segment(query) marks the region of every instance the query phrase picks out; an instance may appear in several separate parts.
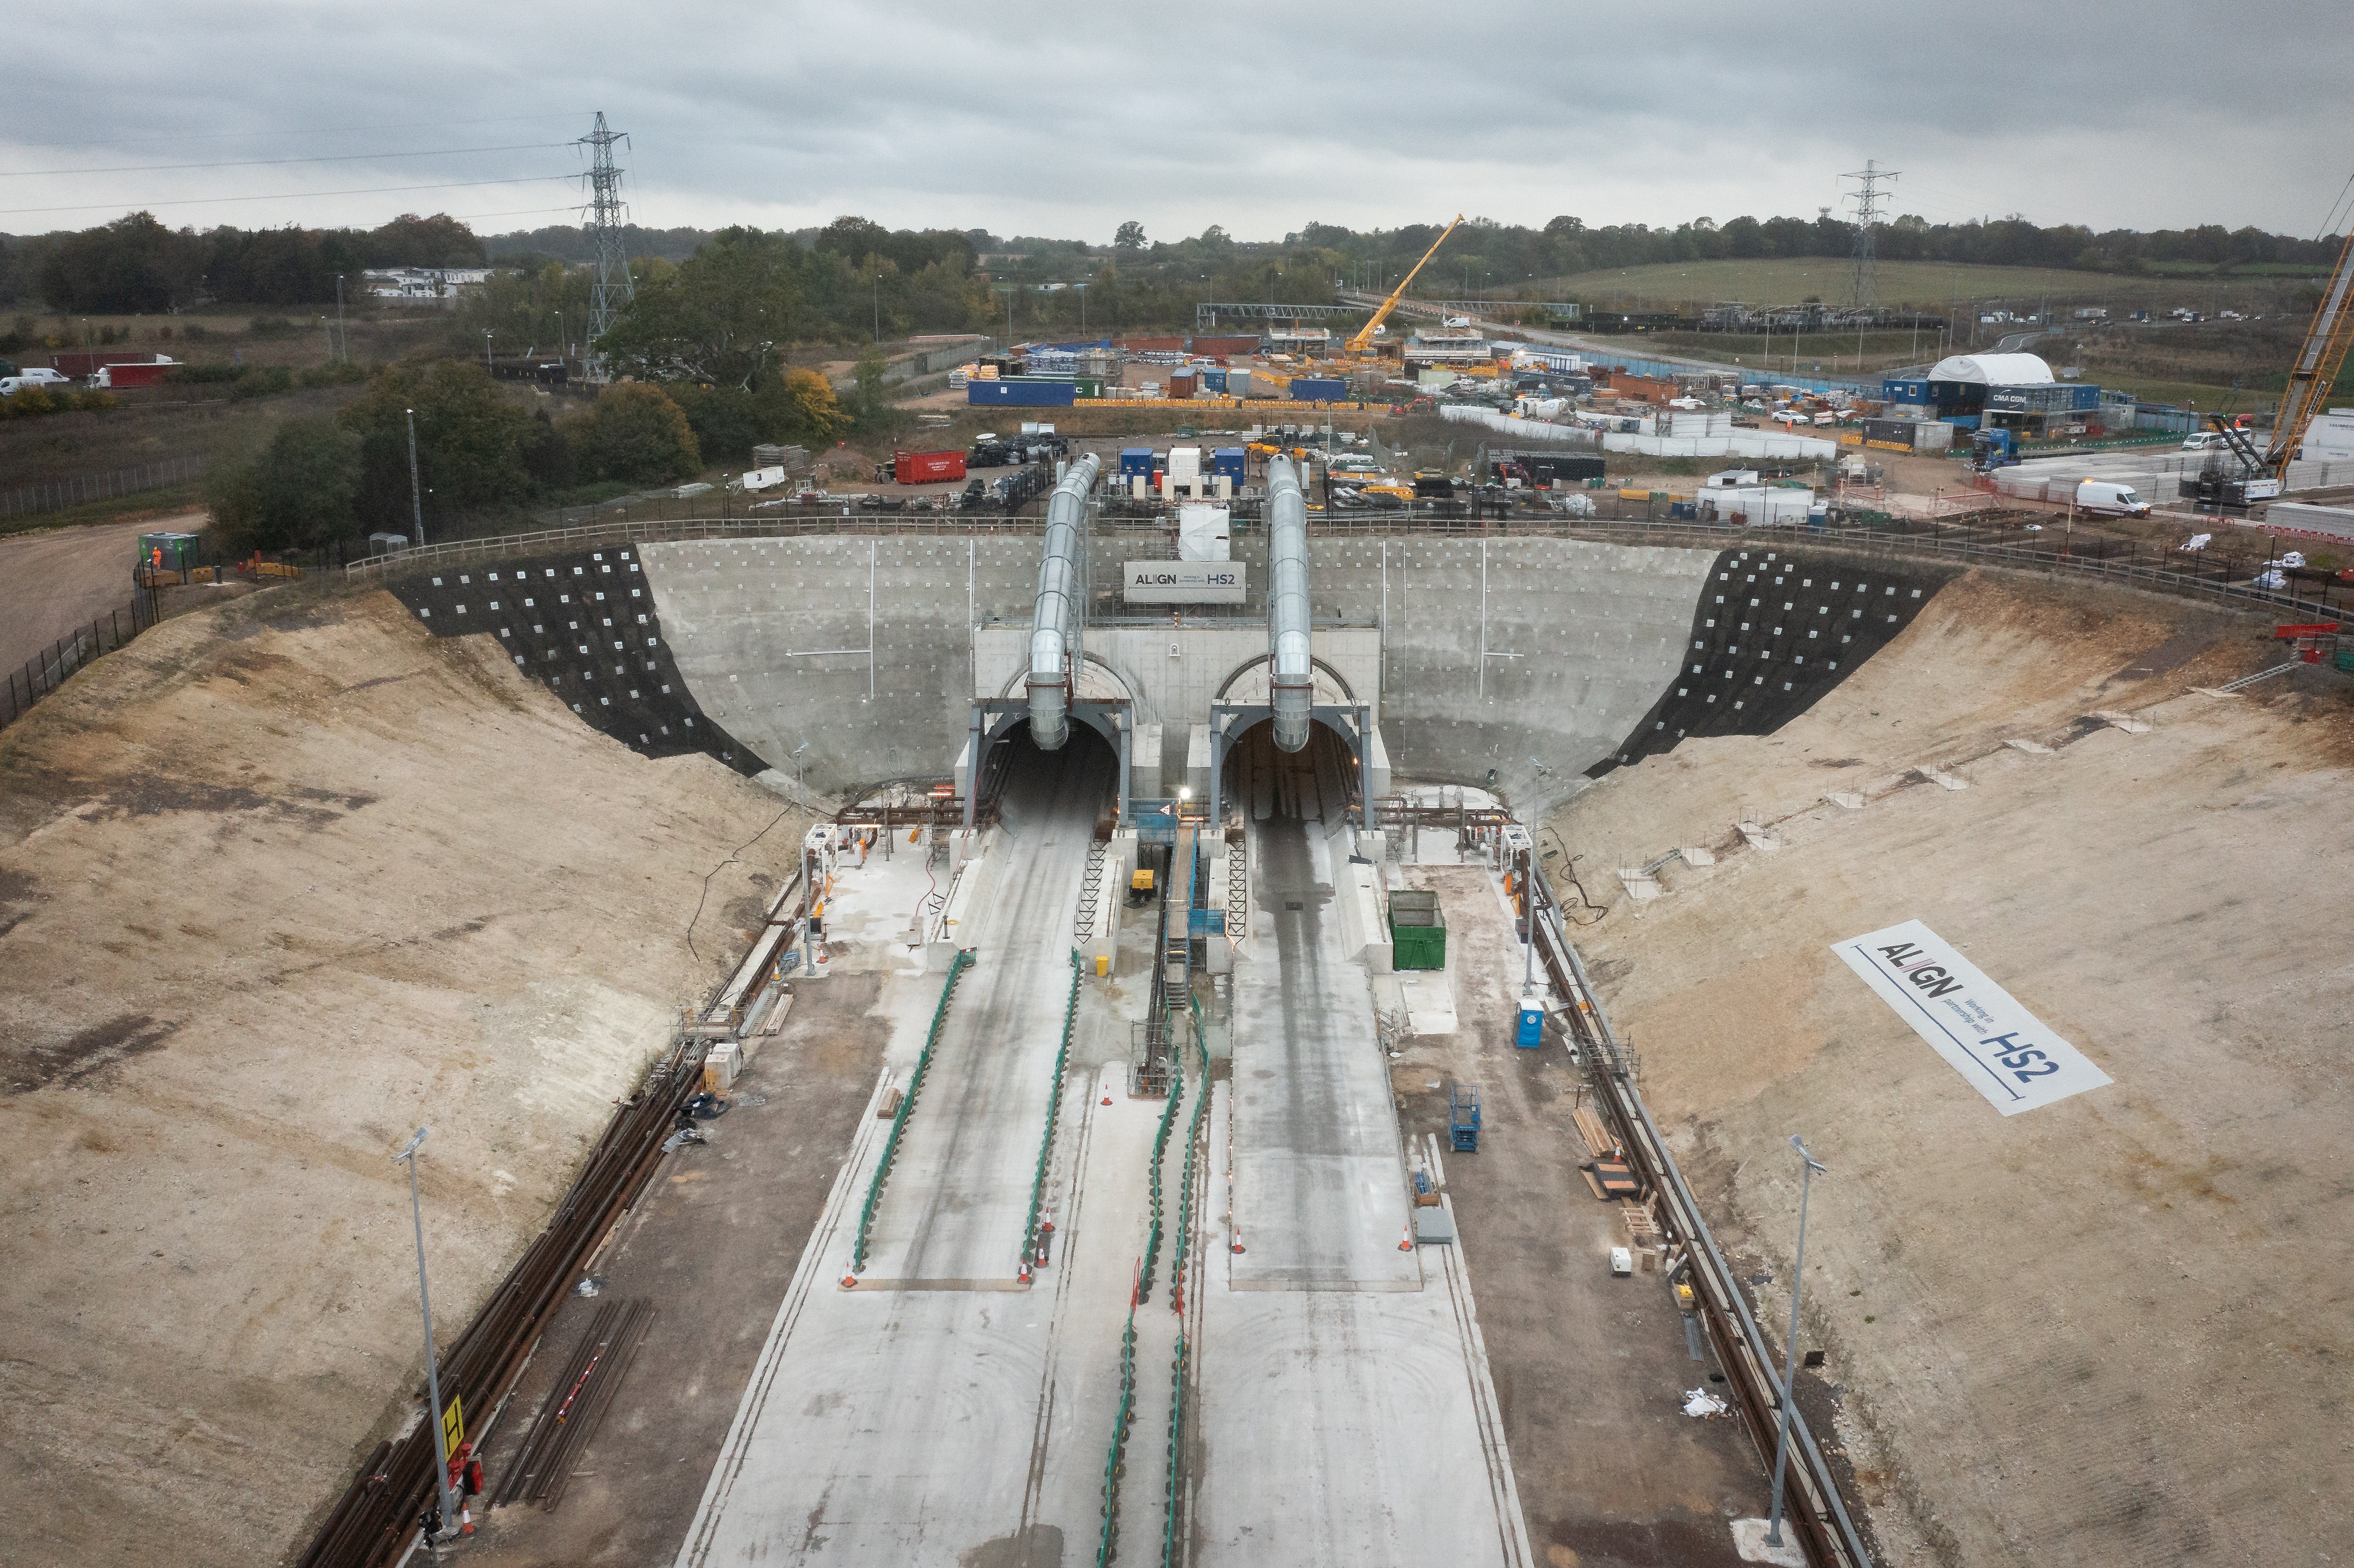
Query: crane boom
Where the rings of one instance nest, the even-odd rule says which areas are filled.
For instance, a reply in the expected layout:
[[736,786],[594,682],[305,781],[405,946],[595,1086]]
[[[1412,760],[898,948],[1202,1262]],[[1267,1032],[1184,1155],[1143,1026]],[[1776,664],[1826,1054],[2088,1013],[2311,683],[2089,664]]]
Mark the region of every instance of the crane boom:
[[2276,480],[2282,478],[2324,400],[2334,387],[2354,339],[2354,235],[2349,235],[2289,376],[2263,465]]
[[1459,212],[1449,223],[1421,259],[1358,333],[1349,339],[1345,346],[1350,354],[1362,355],[1366,352],[1375,331],[1383,324],[1416,276],[1456,227],[1464,220]]

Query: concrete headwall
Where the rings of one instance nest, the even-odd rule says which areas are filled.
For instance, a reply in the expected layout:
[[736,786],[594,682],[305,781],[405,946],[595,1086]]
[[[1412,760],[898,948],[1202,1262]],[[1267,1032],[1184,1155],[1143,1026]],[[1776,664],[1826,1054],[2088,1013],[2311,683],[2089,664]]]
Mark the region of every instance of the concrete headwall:
[[[1311,541],[1311,608],[1319,621],[1355,623],[1318,630],[1318,643],[1360,699],[1377,702],[1390,763],[1400,779],[1495,780],[1516,802],[1537,809],[1579,790],[1586,769],[1610,759],[1671,689],[1694,634],[1697,609],[1719,552],[1536,538],[1409,536],[1378,539],[1325,535]],[[641,553],[674,659],[701,709],[766,761],[790,774],[798,745],[812,788],[840,791],[893,778],[944,776],[968,736],[969,692],[1003,684],[1031,612],[1040,544],[1034,534],[966,537],[845,536],[645,545]],[[1089,656],[1108,658],[1140,695],[1143,721],[1163,725],[1161,786],[1179,781],[1192,725],[1207,718],[1207,696],[1236,664],[1264,650],[1263,622],[1244,620],[1191,633],[1203,658],[1169,661],[1169,635],[1148,627],[1090,629]],[[1132,540],[1097,539],[1097,613],[1117,613],[1118,560],[1136,550]]]

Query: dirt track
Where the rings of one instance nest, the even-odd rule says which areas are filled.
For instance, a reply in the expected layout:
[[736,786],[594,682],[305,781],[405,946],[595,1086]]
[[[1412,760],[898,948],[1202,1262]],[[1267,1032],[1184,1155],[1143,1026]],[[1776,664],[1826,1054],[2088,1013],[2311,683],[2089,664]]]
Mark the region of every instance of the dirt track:
[[69,632],[129,604],[133,592],[132,575],[140,533],[201,528],[204,513],[129,524],[109,523],[0,537],[0,680]]
[[[2315,669],[2222,699],[2186,692],[2274,660],[2261,627],[2137,596],[2087,597],[1971,577],[1947,589],[1894,644],[1776,736],[1700,741],[1617,773],[1553,819],[1604,919],[1578,934],[1658,1111],[1769,1326],[1785,1319],[1797,1187],[1787,1135],[1802,1132],[1831,1173],[1814,1186],[1803,1344],[1829,1351],[1822,1383],[1800,1398],[1832,1404],[1888,1563],[2310,1563],[2354,1524],[2354,1455],[2339,1428],[2349,1380],[2349,1111],[2342,1047],[2354,1002],[2340,909],[2354,771],[2354,682]],[[2114,1078],[2113,1086],[2003,1118],[1840,963],[1829,944],[1914,917],[1924,920]],[[1714,850],[1714,865],[1663,867],[1664,895],[1638,909],[1614,874],[1686,844]],[[2082,714],[2140,711],[2148,734],[2076,723]],[[1968,783],[1950,791],[1902,771],[1925,761]],[[1778,849],[1749,848],[1735,821],[1767,825]],[[1830,790],[1865,796],[1861,810],[1821,803]],[[2037,756],[2001,744],[2015,736],[2055,748]]]
[[[293,1552],[370,1445],[402,1417],[420,1366],[406,1181],[387,1156],[416,1124],[432,1126],[422,1169],[437,1321],[452,1334],[551,1209],[592,1135],[675,1021],[735,958],[800,837],[777,800],[704,757],[649,762],[594,733],[472,639],[431,640],[383,594],[330,602],[281,588],[170,621],[82,674],[0,737],[0,1317],[10,1328],[0,1379],[0,1464],[17,1478],[0,1520],[0,1562],[268,1563]],[[775,821],[757,851],[730,854]]]

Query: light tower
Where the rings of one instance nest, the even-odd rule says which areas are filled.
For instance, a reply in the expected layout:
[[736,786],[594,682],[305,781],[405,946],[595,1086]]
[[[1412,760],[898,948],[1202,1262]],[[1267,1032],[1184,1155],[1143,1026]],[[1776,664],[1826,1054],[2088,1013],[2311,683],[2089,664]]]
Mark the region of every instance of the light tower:
[[1850,305],[1858,311],[1868,311],[1877,306],[1877,270],[1873,232],[1882,215],[1882,198],[1878,188],[1881,182],[1892,182],[1900,176],[1896,171],[1878,171],[1875,161],[1868,160],[1866,169],[1840,176],[1859,182],[1859,188],[1848,198],[1854,202],[1857,228],[1850,288]]
[[634,296],[622,237],[625,210],[620,196],[620,172],[613,161],[613,144],[627,142],[627,134],[610,130],[603,111],[597,112],[592,133],[579,140],[593,150],[591,166],[586,176],[589,183],[590,200],[584,213],[585,226],[595,252],[588,338],[584,355],[592,378],[603,378],[596,346]]

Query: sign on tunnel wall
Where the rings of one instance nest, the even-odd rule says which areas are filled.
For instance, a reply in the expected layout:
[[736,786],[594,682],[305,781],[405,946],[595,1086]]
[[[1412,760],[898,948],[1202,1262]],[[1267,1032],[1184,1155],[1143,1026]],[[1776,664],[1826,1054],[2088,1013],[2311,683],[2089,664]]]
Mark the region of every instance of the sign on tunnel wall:
[[1917,919],[1834,945],[1837,952],[1910,1026],[2006,1117],[2111,1083],[2110,1078]]
[[1242,604],[1245,600],[1245,564],[1239,561],[1132,561],[1126,564],[1123,578],[1125,602],[1131,604]]

